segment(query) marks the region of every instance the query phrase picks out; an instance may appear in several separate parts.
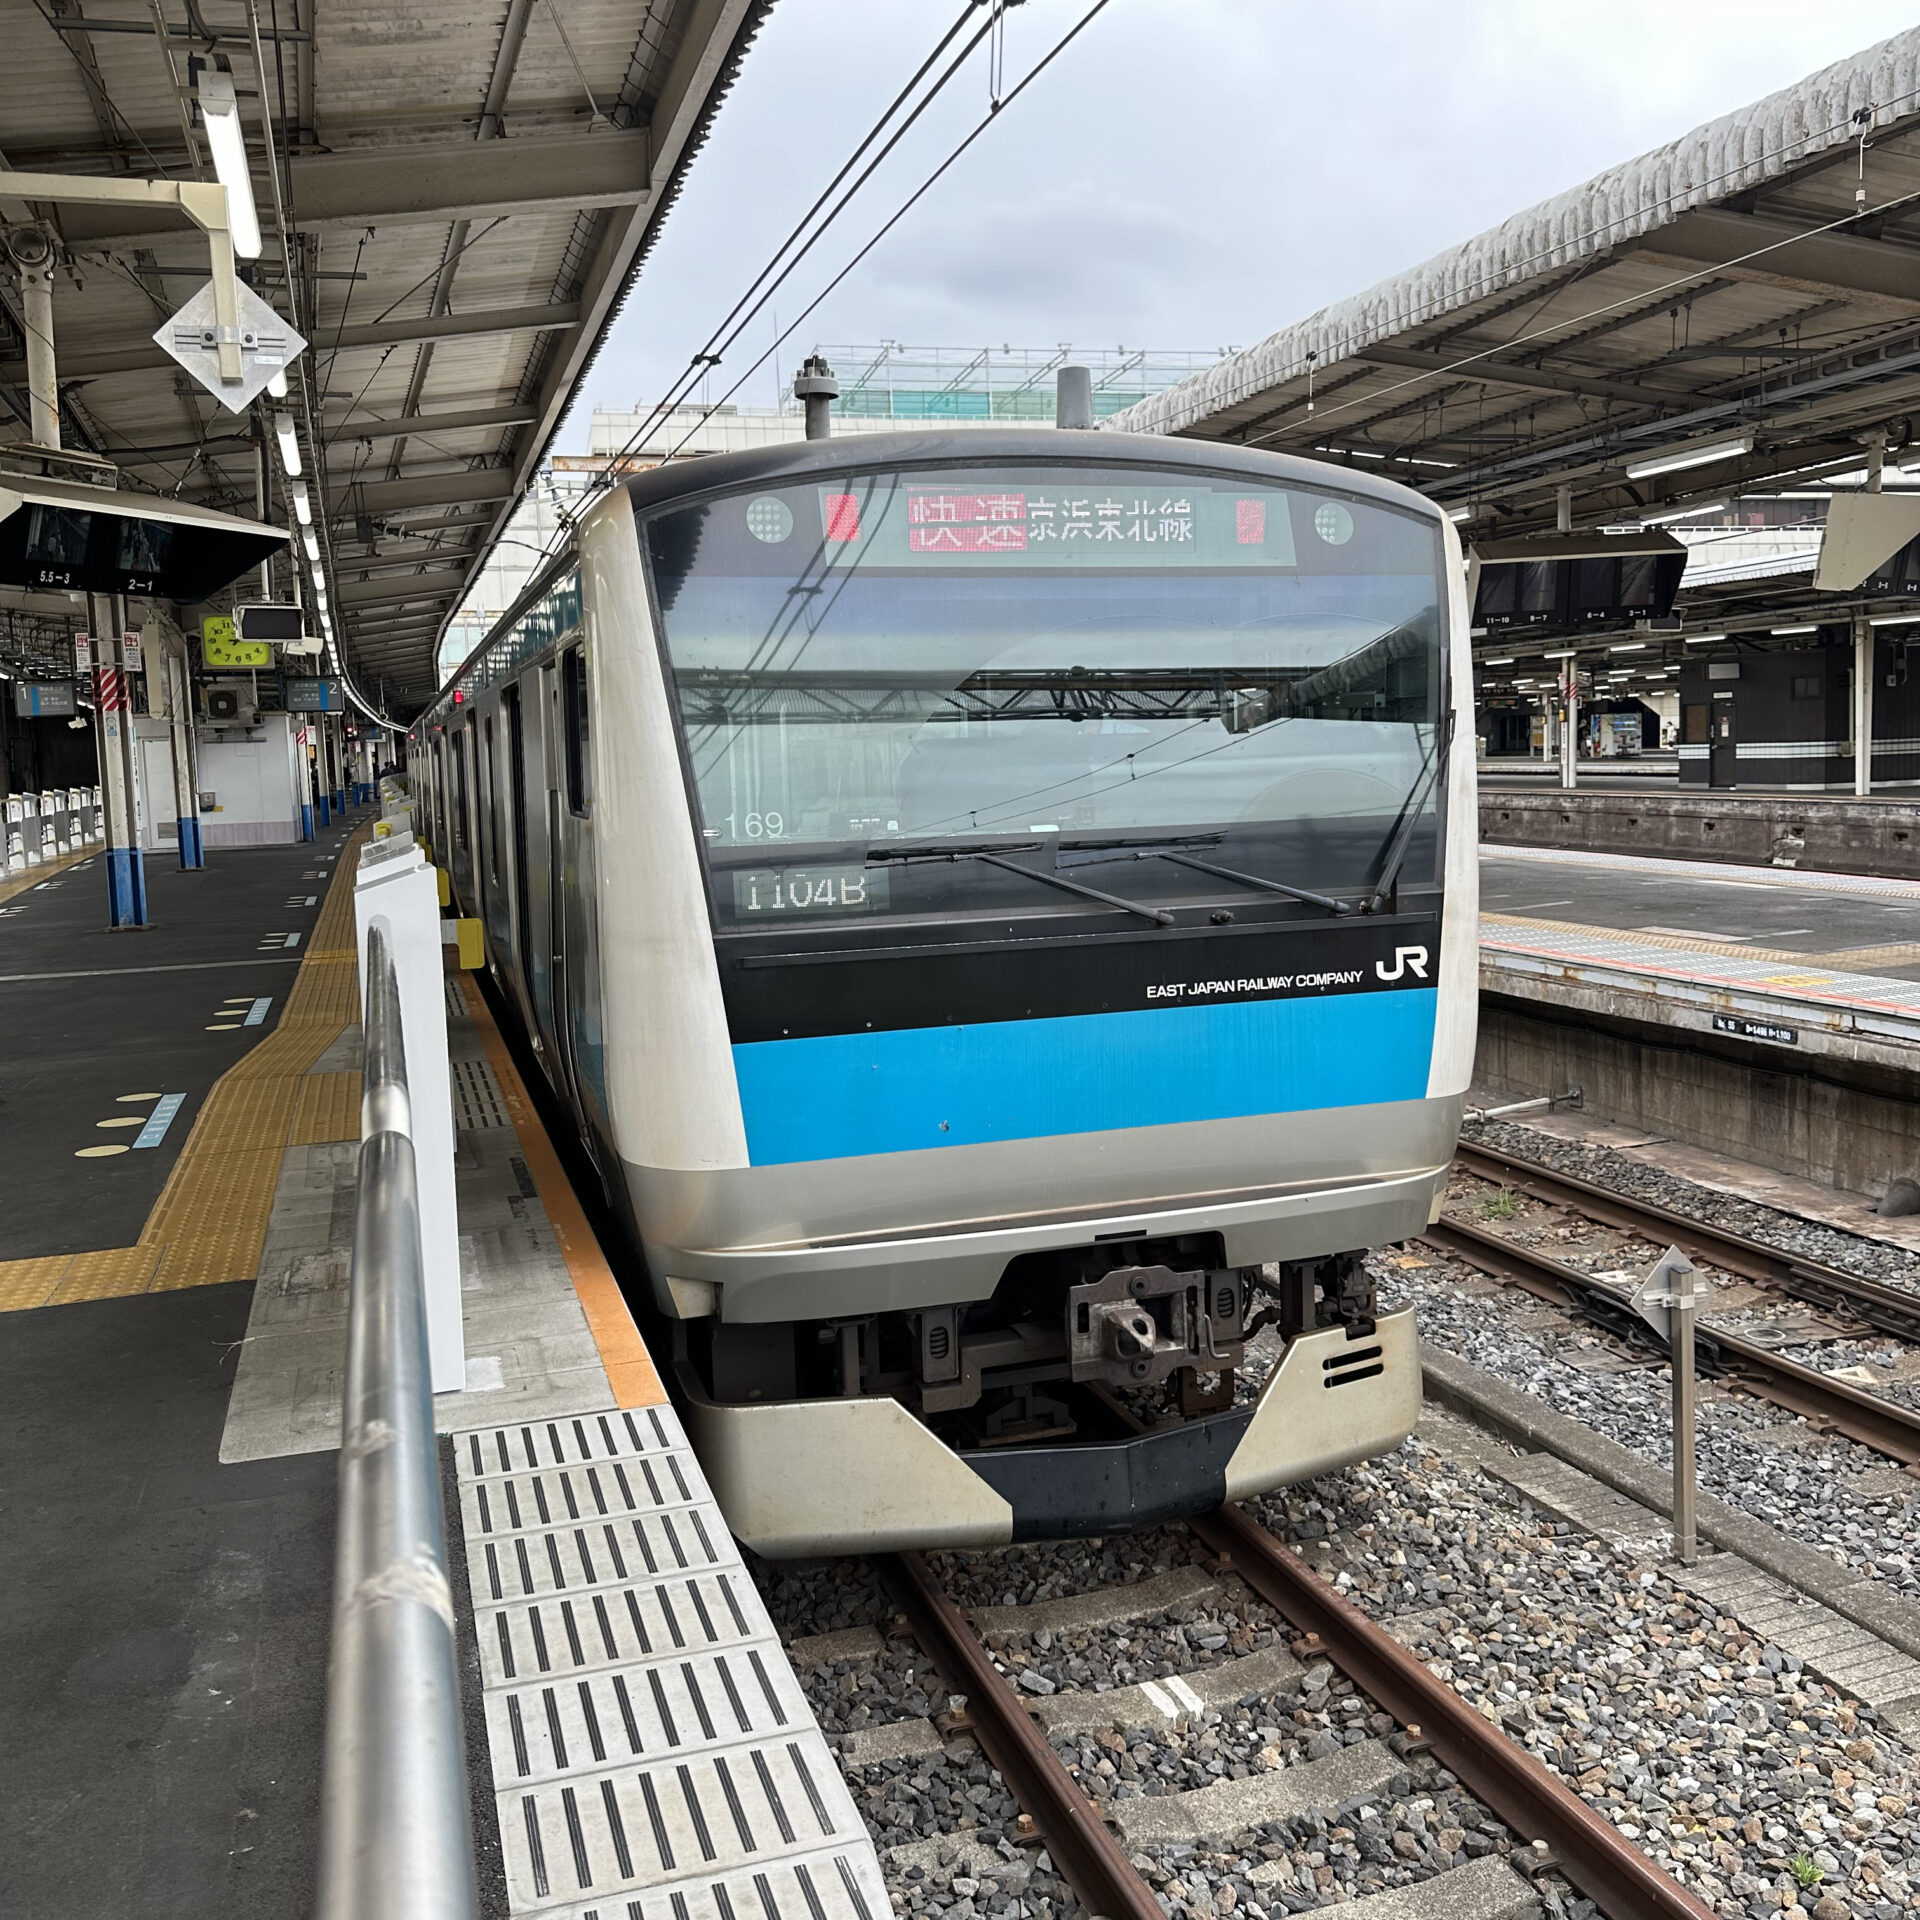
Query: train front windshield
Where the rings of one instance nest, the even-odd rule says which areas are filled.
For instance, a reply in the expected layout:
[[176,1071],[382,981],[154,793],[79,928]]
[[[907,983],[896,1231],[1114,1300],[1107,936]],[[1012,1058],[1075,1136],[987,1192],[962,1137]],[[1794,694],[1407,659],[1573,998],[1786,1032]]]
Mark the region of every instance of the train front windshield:
[[1428,519],[1346,497],[1189,471],[1026,465],[845,474],[661,511],[643,524],[720,924],[742,927],[778,916],[1057,915],[1075,903],[1001,865],[1040,867],[1160,908],[1213,896],[1222,886],[1187,858],[1334,893],[1371,885],[1408,809],[1419,816],[1407,845],[1406,878],[1433,878],[1445,593],[1438,528]]

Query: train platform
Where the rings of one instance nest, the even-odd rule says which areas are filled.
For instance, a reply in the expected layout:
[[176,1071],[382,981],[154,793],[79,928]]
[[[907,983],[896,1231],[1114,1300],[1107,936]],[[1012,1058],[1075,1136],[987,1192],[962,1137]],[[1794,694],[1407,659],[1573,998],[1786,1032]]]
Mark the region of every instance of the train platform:
[[[21,1764],[0,1812],[0,1912],[43,1920],[115,1911],[276,1917],[314,1906],[327,1671],[333,1620],[336,1487],[362,1100],[352,880],[370,809],[309,845],[221,851],[202,874],[152,868],[148,930],[105,932],[101,878],[84,855],[62,874],[39,869],[0,924],[0,1009],[15,1040],[0,1085],[0,1162],[10,1169],[0,1251],[0,1499],[9,1520],[8,1580],[0,1584],[0,1742]],[[447,978],[466,1380],[436,1398],[483,1913],[882,1920],[889,1907],[874,1851],[484,995],[471,975]]]
[[1482,848],[1482,991],[1805,1052],[1881,1060],[1909,1071],[1920,1065],[1920,881],[1490,844]]

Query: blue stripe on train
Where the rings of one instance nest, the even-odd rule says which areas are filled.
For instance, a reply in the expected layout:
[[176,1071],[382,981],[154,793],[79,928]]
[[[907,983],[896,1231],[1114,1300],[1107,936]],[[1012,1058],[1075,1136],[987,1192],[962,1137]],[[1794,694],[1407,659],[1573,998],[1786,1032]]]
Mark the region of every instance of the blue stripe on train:
[[751,1164],[765,1165],[1423,1098],[1428,1080],[1437,1002],[1434,989],[1414,990],[1220,1004],[736,1044],[733,1051]]

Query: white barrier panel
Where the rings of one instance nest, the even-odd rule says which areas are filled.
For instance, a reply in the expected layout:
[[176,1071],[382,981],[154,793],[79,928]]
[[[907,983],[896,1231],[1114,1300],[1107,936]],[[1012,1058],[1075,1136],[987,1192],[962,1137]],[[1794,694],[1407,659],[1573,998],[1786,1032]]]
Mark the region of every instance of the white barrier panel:
[[367,930],[376,923],[382,927],[396,970],[404,1034],[410,1127],[419,1196],[422,1270],[433,1391],[457,1391],[465,1387],[464,1339],[453,1157],[454,1137],[446,1026],[445,982],[436,876],[409,835],[396,836],[363,847],[355,886],[356,942],[364,1007]]

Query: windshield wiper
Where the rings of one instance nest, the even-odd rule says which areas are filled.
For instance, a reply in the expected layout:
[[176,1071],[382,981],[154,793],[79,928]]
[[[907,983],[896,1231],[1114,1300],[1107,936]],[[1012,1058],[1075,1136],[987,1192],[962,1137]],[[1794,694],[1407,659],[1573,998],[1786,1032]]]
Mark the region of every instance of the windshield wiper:
[[1039,850],[1043,843],[1033,841],[991,846],[963,846],[952,849],[873,849],[866,856],[867,865],[977,861],[1135,915],[1162,927],[1176,924],[1174,914],[1079,884],[1048,871],[1031,869],[1004,857],[1006,853]]
[[1402,815],[1386,847],[1380,876],[1362,910],[1368,914],[1376,913],[1393,891],[1414,831],[1429,796],[1446,765],[1453,735],[1454,713],[1449,709],[1434,752],[1411,789]]
[[1077,842],[1060,844],[1093,847],[1107,846],[1112,850],[1095,853],[1071,864],[1088,865],[1121,860],[1161,859],[1196,871],[1320,907],[1336,916],[1347,916],[1355,910],[1351,903],[1307,889],[1297,887],[1193,857],[1185,848],[1218,844],[1226,836],[1219,832],[1153,841]]

